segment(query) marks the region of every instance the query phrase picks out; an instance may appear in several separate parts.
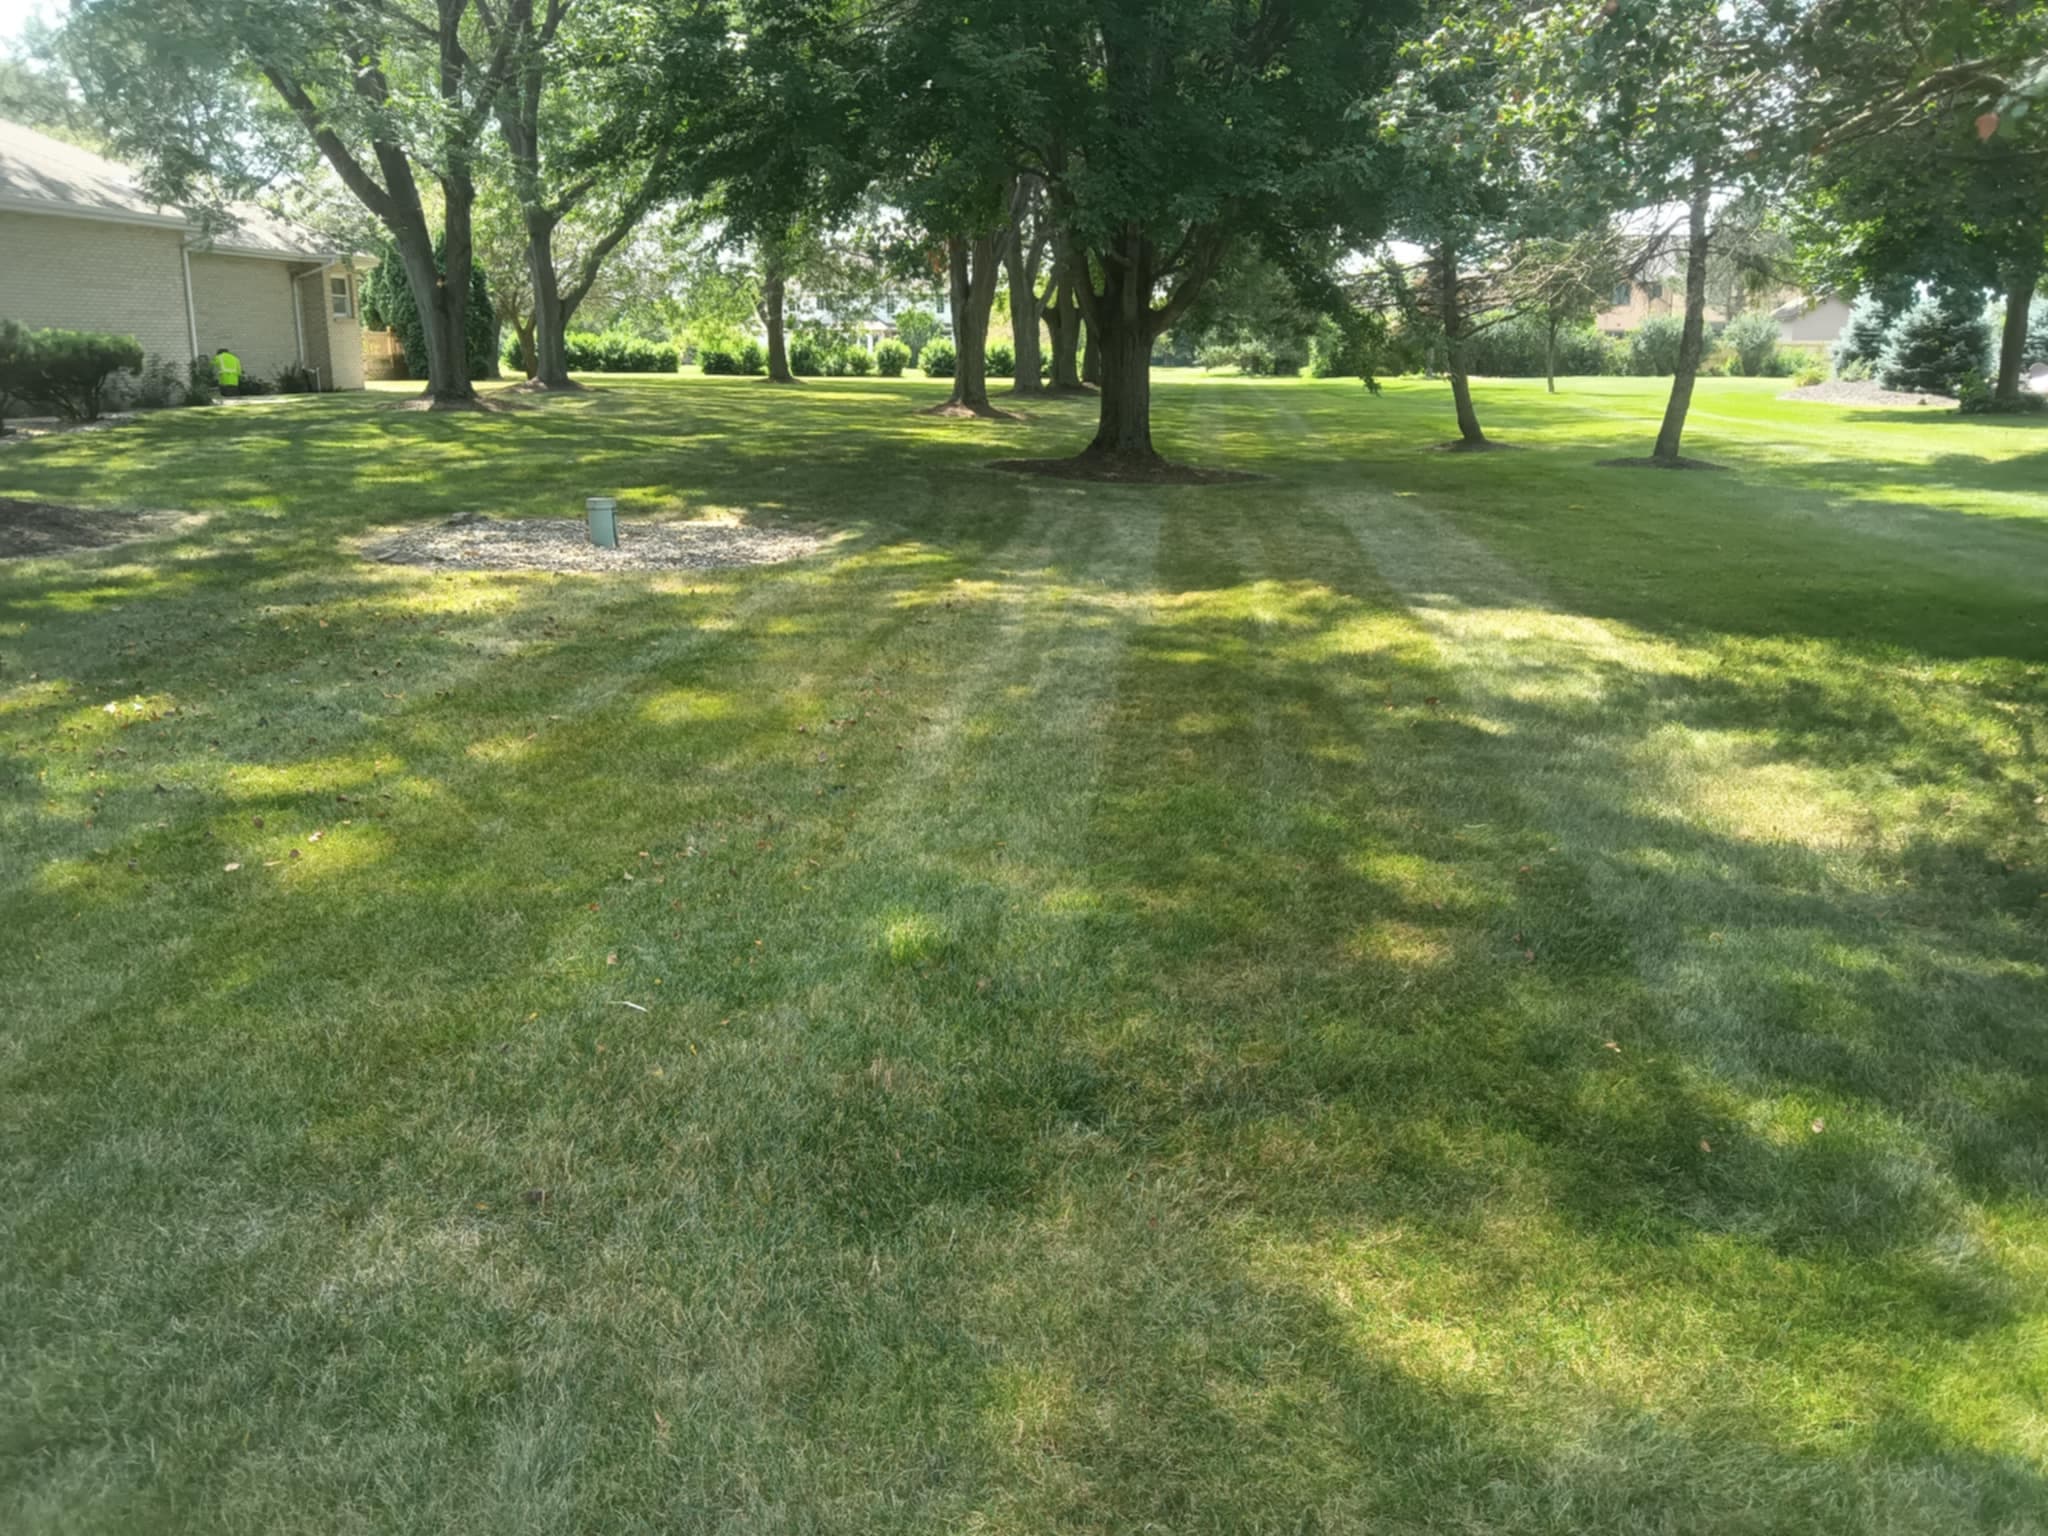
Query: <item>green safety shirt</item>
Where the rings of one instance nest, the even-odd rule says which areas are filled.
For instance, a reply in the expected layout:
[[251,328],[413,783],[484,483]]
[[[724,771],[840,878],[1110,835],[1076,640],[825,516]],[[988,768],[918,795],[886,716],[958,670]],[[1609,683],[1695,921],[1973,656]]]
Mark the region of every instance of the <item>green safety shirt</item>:
[[215,360],[217,381],[220,385],[228,387],[238,386],[240,381],[241,365],[240,359],[230,352],[219,354]]

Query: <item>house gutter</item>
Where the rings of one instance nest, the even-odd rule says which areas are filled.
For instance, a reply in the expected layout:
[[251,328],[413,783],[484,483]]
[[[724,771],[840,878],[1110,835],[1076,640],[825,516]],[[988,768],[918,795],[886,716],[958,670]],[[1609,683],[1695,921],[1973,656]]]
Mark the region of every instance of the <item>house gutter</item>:
[[181,241],[181,258],[191,357],[194,361],[201,355],[196,323],[196,309],[190,263],[190,256],[194,242],[190,240]]

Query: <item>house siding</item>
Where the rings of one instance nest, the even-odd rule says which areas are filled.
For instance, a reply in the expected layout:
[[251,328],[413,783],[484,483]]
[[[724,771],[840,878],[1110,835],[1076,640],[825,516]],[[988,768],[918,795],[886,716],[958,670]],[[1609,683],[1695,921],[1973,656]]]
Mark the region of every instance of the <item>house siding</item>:
[[209,355],[225,345],[241,359],[246,373],[273,383],[280,371],[297,363],[299,356],[298,334],[293,321],[292,266],[279,260],[197,253],[191,256],[191,272],[201,354]]
[[92,330],[134,335],[145,353],[179,364],[191,355],[181,256],[182,238],[178,231],[106,221],[0,211],[0,315],[29,327]]

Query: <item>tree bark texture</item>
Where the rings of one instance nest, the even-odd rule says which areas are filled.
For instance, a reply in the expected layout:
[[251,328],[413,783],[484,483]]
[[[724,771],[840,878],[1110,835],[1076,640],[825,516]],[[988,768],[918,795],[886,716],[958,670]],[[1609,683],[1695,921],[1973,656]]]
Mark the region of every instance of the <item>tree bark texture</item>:
[[1688,203],[1688,244],[1686,270],[1686,306],[1674,382],[1652,456],[1659,464],[1676,465],[1680,462],[1681,439],[1704,350],[1706,289],[1708,270],[1708,223],[1711,206],[1711,184],[1703,178],[1694,181]]

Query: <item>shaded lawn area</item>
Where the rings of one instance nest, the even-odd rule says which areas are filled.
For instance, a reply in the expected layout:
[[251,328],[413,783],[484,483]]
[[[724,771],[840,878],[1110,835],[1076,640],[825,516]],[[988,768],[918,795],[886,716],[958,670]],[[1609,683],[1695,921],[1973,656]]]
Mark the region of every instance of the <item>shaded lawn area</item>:
[[[0,1528],[12,1531],[2029,1532],[2048,1522],[2048,782],[2048,430],[1775,402],[1772,382],[1706,381],[1686,447],[1734,471],[1685,477],[1590,468],[1646,443],[1662,403],[1657,380],[1482,387],[1488,429],[1524,452],[1453,459],[1438,389],[1159,377],[1161,448],[1268,480],[1162,492],[1011,478],[979,466],[1083,442],[1088,403],[1033,405],[1025,426],[932,421],[917,382],[628,381],[499,416],[422,416],[374,395],[196,412],[0,452],[0,497],[208,512],[196,531],[0,568],[0,1441]],[[826,553],[779,569],[591,578],[445,573],[364,564],[349,545],[369,528],[452,515],[569,515],[604,491],[630,516],[725,513],[836,534]]]

